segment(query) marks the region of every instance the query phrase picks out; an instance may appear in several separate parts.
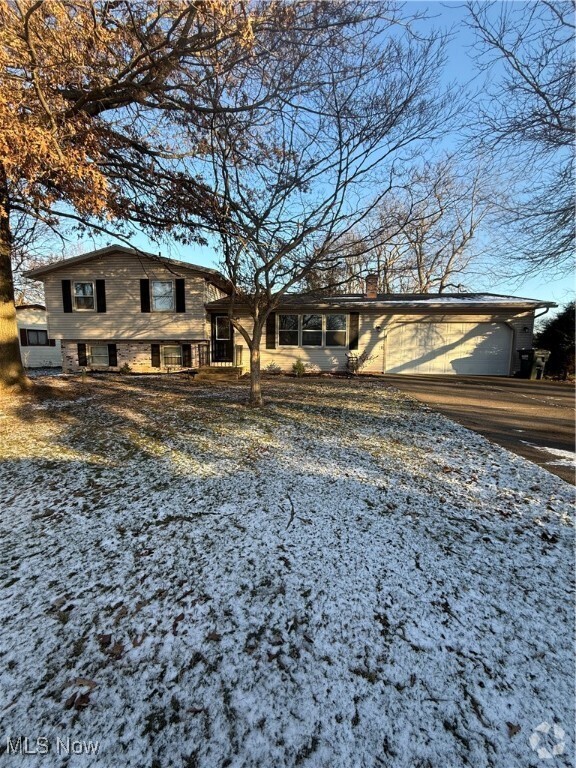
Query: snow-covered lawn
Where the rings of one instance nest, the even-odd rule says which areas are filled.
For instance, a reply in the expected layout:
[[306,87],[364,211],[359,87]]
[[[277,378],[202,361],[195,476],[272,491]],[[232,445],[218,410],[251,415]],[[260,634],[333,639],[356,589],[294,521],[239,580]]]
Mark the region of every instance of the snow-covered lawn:
[[97,754],[73,756],[69,765],[114,768],[282,768],[286,766],[428,768],[573,766],[574,723],[572,486],[375,381],[274,379],[266,384],[268,406],[259,412],[245,408],[246,384],[201,384],[175,377],[102,377],[86,382],[58,376],[40,399],[0,402],[0,480],[2,507],[0,532],[0,750],[13,751],[17,737],[28,737],[28,750],[49,746],[49,755],[1,756],[7,766],[61,766],[72,740],[98,742]]

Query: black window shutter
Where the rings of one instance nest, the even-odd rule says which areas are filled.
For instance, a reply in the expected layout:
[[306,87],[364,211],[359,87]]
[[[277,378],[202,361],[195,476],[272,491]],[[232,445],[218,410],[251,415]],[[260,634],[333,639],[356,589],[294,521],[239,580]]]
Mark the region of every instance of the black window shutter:
[[28,344],[27,330],[21,327],[20,332],[20,342],[21,346],[27,346]]
[[96,307],[98,313],[106,313],[106,299],[105,284],[105,280],[101,279],[96,281]]
[[141,312],[145,313],[145,312],[149,313],[151,311],[150,306],[150,281],[147,279],[140,279],[140,290],[141,308]]
[[185,306],[185,281],[183,278],[175,279],[175,295],[176,313],[183,313],[186,311]]
[[72,306],[71,280],[61,280],[62,288],[63,310],[66,313],[72,313]]
[[160,344],[151,344],[151,365],[156,368],[160,368]]
[[350,313],[349,320],[349,350],[358,350],[359,321],[359,313]]
[[109,366],[114,367],[118,365],[117,360],[117,345],[114,343],[110,343],[108,346],[108,353],[109,363],[108,361]]
[[48,342],[49,346],[54,347],[55,347],[56,343],[56,340],[54,339],[49,339]]
[[81,367],[87,367],[87,345],[84,343],[77,343],[78,357],[78,365]]
[[271,312],[268,316],[266,322],[266,349],[276,349],[276,313]]
[[182,344],[182,362],[183,366],[188,368],[192,367],[192,355],[191,344]]

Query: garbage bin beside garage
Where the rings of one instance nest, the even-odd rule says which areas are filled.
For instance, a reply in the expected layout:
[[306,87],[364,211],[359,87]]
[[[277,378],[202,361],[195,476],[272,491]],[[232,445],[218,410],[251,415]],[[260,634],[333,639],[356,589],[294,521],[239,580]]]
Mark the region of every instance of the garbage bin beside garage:
[[517,374],[518,378],[529,379],[542,379],[544,374],[546,364],[551,354],[549,350],[533,349],[520,349],[518,352],[520,359],[520,369]]

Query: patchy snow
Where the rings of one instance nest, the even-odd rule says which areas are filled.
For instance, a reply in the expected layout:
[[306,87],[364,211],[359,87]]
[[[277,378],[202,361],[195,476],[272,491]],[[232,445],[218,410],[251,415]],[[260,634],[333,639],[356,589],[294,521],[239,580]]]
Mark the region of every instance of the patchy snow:
[[546,462],[547,465],[556,466],[570,467],[576,470],[576,453],[571,451],[538,445],[527,441],[520,441],[538,450],[556,457],[553,461]]
[[574,765],[572,486],[376,381],[276,379],[265,384],[269,405],[259,412],[244,408],[245,384],[207,384],[180,379],[104,377],[87,382],[55,380],[41,410],[27,403],[1,404],[0,606],[4,618],[0,632],[0,751],[19,736],[48,739],[50,755],[11,758],[23,766],[61,766],[57,739],[98,742],[97,755],[73,757],[70,765],[97,768],[245,767],[416,768],[535,768],[542,763],[536,750],[555,749],[553,767]]
[[47,377],[61,376],[64,375],[60,367],[49,367],[45,368],[26,368],[26,374],[28,378],[35,379]]
[[349,298],[345,296],[341,297],[330,297],[334,302],[339,304],[356,303],[366,301],[375,306],[386,305],[394,306],[398,305],[407,306],[413,306],[443,304],[454,304],[458,305],[465,304],[477,305],[486,304],[497,306],[504,305],[540,305],[540,300],[519,297],[488,294],[478,294],[457,296],[427,295],[423,294],[421,298],[403,298],[399,295],[393,299],[372,299],[368,300],[364,297]]

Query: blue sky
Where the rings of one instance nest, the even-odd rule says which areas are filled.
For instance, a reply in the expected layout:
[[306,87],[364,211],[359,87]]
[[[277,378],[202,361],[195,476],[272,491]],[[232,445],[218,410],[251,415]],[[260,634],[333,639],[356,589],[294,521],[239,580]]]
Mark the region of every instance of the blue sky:
[[[463,23],[466,12],[461,2],[417,2],[407,3],[409,10],[425,11],[431,20],[423,23],[423,27],[438,26],[453,33],[448,49],[448,62],[445,74],[446,81],[455,81],[461,84],[472,84],[478,87],[482,82],[482,76],[478,76],[470,55],[470,49],[474,39],[473,34]],[[550,274],[543,273],[532,277],[520,278],[516,277],[496,278],[490,275],[477,275],[468,280],[470,290],[509,294],[557,302],[562,305],[573,299],[576,286],[573,274],[559,278]],[[137,247],[154,252],[161,252],[165,255],[206,266],[218,267],[218,253],[216,248],[193,246],[185,246],[175,243],[157,245],[143,235],[137,235],[133,241]],[[88,248],[99,247],[109,242],[109,238],[97,237],[83,244]],[[456,148],[456,137],[447,134],[442,144],[450,151]],[[484,232],[484,241],[489,252],[490,232]],[[499,9],[496,4],[495,13]]]
[[[453,35],[448,47],[448,61],[445,76],[448,81],[454,80],[465,85],[481,86],[483,75],[478,75],[470,52],[474,41],[474,33],[463,23],[467,13],[462,2],[432,2],[408,2],[410,9],[422,10],[432,17],[431,23],[451,31]],[[575,275],[571,274],[560,278],[553,275],[544,273],[534,277],[501,279],[496,281],[491,277],[475,279],[470,288],[491,292],[511,294],[556,302],[562,305],[574,299],[576,288]],[[499,13],[499,3],[495,3],[494,12]]]

